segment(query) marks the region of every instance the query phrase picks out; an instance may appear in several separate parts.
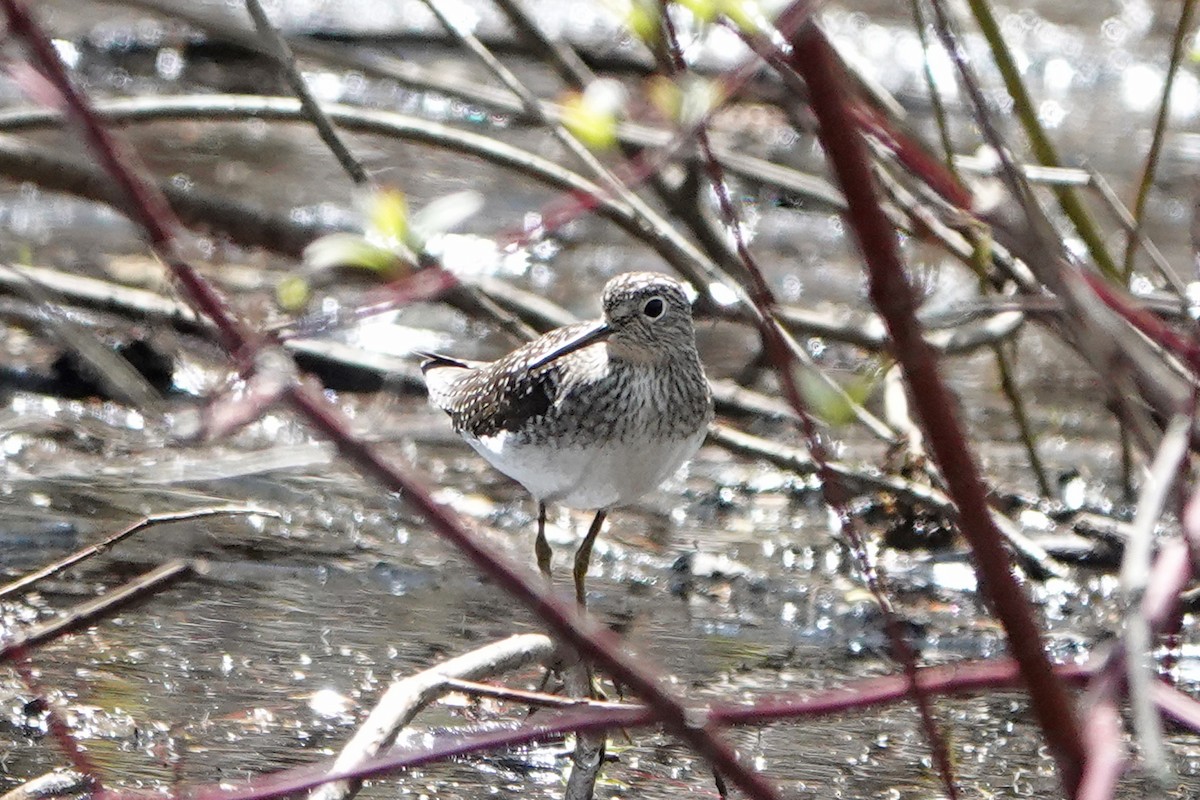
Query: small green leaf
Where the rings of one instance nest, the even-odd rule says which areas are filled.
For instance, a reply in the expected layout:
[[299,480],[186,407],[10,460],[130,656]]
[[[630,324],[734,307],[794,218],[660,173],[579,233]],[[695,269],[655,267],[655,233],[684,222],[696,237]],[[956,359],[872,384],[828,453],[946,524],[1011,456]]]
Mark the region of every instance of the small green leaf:
[[687,9],[692,15],[695,20],[700,23],[708,23],[713,21],[720,10],[722,5],[722,0],[675,0],[679,5]]
[[400,190],[392,188],[383,188],[371,194],[367,201],[368,233],[388,244],[405,242],[408,231],[408,209],[406,197]]
[[660,74],[651,77],[646,81],[645,94],[650,103],[665,119],[677,122],[682,108],[682,91],[676,81]]
[[659,11],[656,5],[638,0],[633,0],[627,8],[624,21],[627,28],[641,41],[648,46],[655,47],[661,38],[660,23],[661,23]]
[[305,308],[311,296],[311,290],[308,282],[304,277],[292,275],[284,278],[276,285],[276,302],[279,307],[290,312],[297,312]]
[[766,27],[768,20],[765,16],[758,0],[720,0],[721,12],[737,27],[744,33],[748,35],[755,35],[761,33]]
[[319,271],[337,267],[349,267],[360,268],[382,273],[394,272],[403,264],[395,251],[375,244],[358,234],[339,232],[322,237],[309,244],[303,251],[303,262],[309,271]]
[[612,149],[617,144],[617,117],[614,112],[601,108],[597,104],[589,103],[585,95],[571,94],[563,104],[562,123],[568,131],[592,150],[601,151]]
[[854,410],[849,399],[812,369],[802,368],[796,372],[798,388],[810,412],[815,416],[831,425],[838,426],[848,424],[854,420]]

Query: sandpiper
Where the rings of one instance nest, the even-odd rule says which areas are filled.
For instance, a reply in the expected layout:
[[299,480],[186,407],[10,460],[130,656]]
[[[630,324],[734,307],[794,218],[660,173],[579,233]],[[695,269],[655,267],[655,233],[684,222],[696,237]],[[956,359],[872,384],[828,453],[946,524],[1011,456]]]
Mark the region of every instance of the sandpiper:
[[598,512],[575,555],[574,574],[577,602],[586,605],[584,585],[593,545],[609,509],[631,503],[675,473],[700,447],[713,414],[711,394],[696,348],[690,301],[680,282],[659,273],[627,273],[609,280],[603,291],[603,319],[556,328],[494,362],[468,362],[431,354],[422,365],[432,404],[450,414],[455,430],[494,467],[523,485],[538,502],[536,553],[539,569],[549,577],[551,552],[545,537],[546,503]]

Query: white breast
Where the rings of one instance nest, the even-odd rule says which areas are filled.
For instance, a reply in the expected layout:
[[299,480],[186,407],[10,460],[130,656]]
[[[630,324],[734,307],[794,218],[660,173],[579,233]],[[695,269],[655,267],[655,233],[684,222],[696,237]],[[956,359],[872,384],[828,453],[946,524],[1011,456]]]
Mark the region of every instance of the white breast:
[[631,449],[627,444],[609,442],[589,447],[551,448],[522,441],[509,432],[479,438],[466,437],[469,444],[497,469],[521,483],[537,500],[578,509],[598,509],[626,505],[655,488],[672,475],[695,453],[705,439],[706,427],[687,438],[675,440],[649,440],[643,446]]

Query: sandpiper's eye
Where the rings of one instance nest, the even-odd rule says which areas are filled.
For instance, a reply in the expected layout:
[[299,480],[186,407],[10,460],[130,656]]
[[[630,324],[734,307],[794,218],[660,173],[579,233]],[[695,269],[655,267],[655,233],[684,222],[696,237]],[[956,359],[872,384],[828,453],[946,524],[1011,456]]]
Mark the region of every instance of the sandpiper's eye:
[[655,297],[647,301],[643,309],[643,313],[650,319],[655,319],[661,316],[664,311],[664,303],[661,298]]

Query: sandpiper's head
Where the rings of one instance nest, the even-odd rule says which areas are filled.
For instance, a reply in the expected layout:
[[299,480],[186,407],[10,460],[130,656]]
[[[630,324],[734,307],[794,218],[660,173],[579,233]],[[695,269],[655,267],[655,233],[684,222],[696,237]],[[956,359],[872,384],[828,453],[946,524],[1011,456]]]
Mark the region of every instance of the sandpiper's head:
[[656,361],[678,353],[687,353],[694,345],[694,330],[690,300],[682,284],[667,275],[647,272],[619,274],[606,284],[602,299],[604,319],[612,331],[608,339],[610,352],[617,357],[640,361]]
[[690,301],[681,283],[660,273],[639,272],[623,274],[612,279],[606,284],[602,298],[603,318],[530,365],[528,369],[538,369],[555,360],[596,342],[607,341],[610,355],[620,360],[644,363],[661,362],[673,357],[685,357],[695,353],[695,340]]

